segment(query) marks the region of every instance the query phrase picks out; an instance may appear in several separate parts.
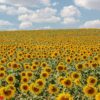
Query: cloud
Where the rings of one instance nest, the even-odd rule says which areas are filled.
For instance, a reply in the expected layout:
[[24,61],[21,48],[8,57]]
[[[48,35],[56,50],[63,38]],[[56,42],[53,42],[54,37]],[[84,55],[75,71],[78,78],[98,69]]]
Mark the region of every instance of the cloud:
[[100,28],[100,20],[99,19],[97,20],[93,20],[85,22],[81,27],[82,28]]
[[0,27],[10,26],[13,25],[11,22],[3,20],[0,20]]
[[71,19],[71,17],[67,17],[66,19],[65,17],[63,22],[64,24],[68,24],[71,25],[69,24],[74,24],[78,22],[79,20],[76,19],[72,17]]
[[39,9],[35,11],[31,14],[24,14],[19,16],[18,19],[18,20],[23,22],[28,20],[29,21],[35,23],[55,23],[60,21],[60,18],[56,16],[56,12],[58,12],[54,9],[49,7],[47,7],[43,9]]
[[9,4],[17,6],[31,6],[29,7],[39,6],[41,4],[46,5],[50,5],[50,0],[0,0],[0,3]]
[[79,7],[83,7],[89,9],[93,9],[100,10],[100,0],[74,0],[76,5],[81,6]]
[[72,5],[64,7],[61,11],[61,15],[62,17],[66,17],[79,16],[80,14],[80,12],[75,6]]
[[24,29],[32,27],[32,23],[30,22],[22,22],[19,27],[20,29]]
[[0,5],[0,12],[5,13],[8,15],[14,15],[25,14],[28,13],[26,14],[33,13],[33,11],[25,7],[17,7],[4,5]]
[[68,24],[74,24],[80,21],[76,18],[79,17],[81,14],[77,7],[76,7],[72,5],[69,6],[62,7],[64,8],[62,9],[60,14],[63,19],[63,22],[61,23]]

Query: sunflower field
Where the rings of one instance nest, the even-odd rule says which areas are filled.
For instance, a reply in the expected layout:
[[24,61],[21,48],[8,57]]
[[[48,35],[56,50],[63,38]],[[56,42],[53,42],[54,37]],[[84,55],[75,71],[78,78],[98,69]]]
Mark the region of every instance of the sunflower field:
[[77,30],[46,30],[24,31],[18,31],[0,32],[0,100],[100,100],[100,29],[81,29]]

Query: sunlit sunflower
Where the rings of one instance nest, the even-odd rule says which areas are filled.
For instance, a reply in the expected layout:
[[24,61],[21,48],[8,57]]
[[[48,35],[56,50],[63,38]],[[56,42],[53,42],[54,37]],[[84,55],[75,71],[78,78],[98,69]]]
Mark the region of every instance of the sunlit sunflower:
[[39,88],[43,88],[45,85],[45,80],[41,79],[37,79],[35,83],[36,83],[36,84]]
[[48,72],[44,71],[43,72],[42,71],[40,75],[41,77],[41,78],[45,79],[49,77],[49,76]]
[[30,85],[30,92],[35,95],[39,95],[41,92],[41,88],[37,87],[36,84],[32,83]]
[[32,65],[39,66],[40,64],[40,62],[36,60],[32,62]]
[[8,83],[7,88],[9,88],[14,91],[16,92],[16,89],[14,85],[13,84],[9,84]]
[[67,64],[70,64],[72,61],[73,60],[69,57],[67,57],[66,60]]
[[75,79],[74,82],[76,85],[81,87],[82,85],[80,80],[79,79]]
[[10,74],[10,76],[9,74],[6,78],[7,83],[11,84],[15,83],[15,77],[14,76]]
[[36,70],[38,66],[34,64],[31,65],[31,70],[34,71]]
[[20,89],[23,93],[27,93],[29,89],[29,85],[27,83],[23,83],[22,85],[21,83]]
[[93,87],[94,86],[90,86],[86,85],[88,86],[83,87],[83,91],[86,96],[90,97],[95,96],[97,92],[97,88]]
[[57,71],[60,72],[64,71],[64,65],[58,65],[56,68]]
[[6,75],[7,74],[3,71],[0,71],[0,80],[4,79]]
[[20,73],[21,77],[25,77],[27,75],[26,71],[23,71]]
[[76,79],[80,79],[81,77],[79,72],[73,72],[71,73],[71,77],[74,81]]
[[31,66],[28,64],[24,64],[24,69],[26,70],[30,70]]
[[5,67],[0,65],[0,71],[6,71],[6,68]]
[[84,65],[82,64],[77,64],[76,67],[76,69],[80,71],[84,69]]
[[45,69],[44,70],[50,74],[52,70],[50,67],[45,67]]
[[62,82],[63,85],[67,88],[71,88],[72,86],[72,79],[70,78],[65,78]]
[[28,83],[29,79],[27,76],[21,78],[21,83]]
[[96,85],[97,81],[97,78],[93,77],[94,76],[89,76],[87,79],[87,84],[90,85],[94,85],[92,86]]
[[57,86],[53,84],[50,84],[48,88],[48,91],[50,94],[54,94],[58,93],[59,90]]
[[33,73],[31,71],[27,71],[26,74],[30,79],[33,77]]
[[96,100],[100,100],[100,92],[96,94],[95,99]]
[[10,99],[13,97],[14,97],[15,93],[12,89],[4,87],[0,90],[1,95],[4,97],[4,98],[9,100]]
[[56,99],[57,100],[73,100],[73,97],[68,93],[62,93],[58,95]]
[[65,79],[65,77],[59,76],[57,79],[60,84],[62,84],[64,79]]
[[41,67],[45,68],[46,67],[49,65],[45,62],[42,62],[41,65]]

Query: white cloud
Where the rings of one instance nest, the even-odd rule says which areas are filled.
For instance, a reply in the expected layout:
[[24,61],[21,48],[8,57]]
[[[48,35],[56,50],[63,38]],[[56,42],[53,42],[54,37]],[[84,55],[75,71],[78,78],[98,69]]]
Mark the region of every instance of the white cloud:
[[30,7],[39,6],[41,4],[46,5],[50,5],[50,0],[0,0],[0,3],[8,4],[20,6],[32,6]]
[[33,11],[25,7],[17,7],[4,5],[0,5],[0,12],[5,13],[9,15],[14,15],[25,14],[28,13],[26,14],[33,13]]
[[58,12],[56,10],[52,8],[47,7],[43,9],[39,9],[35,11],[31,14],[26,14],[20,15],[18,19],[20,20],[18,21],[27,21],[27,20],[34,23],[42,23],[40,22],[47,23],[55,23],[60,21],[60,18],[56,16],[56,12]]
[[62,19],[63,17],[63,22],[61,23],[68,24],[74,24],[80,21],[76,18],[80,16],[80,12],[77,7],[76,7],[72,5],[69,6],[62,7],[64,8],[61,10],[61,14],[60,12]]
[[75,6],[72,5],[64,7],[61,11],[61,15],[62,17],[66,17],[79,16],[80,14],[80,12]]
[[75,4],[81,7],[83,7],[89,9],[95,9],[100,10],[100,0],[75,0]]
[[93,20],[85,22],[84,25],[81,26],[81,28],[100,28],[100,20],[99,19],[97,20]]
[[71,25],[69,24],[74,24],[78,22],[79,20],[76,19],[72,17],[71,19],[71,17],[67,17],[66,19],[65,17],[63,22],[64,24],[68,24]]
[[19,27],[20,27],[20,29],[30,28],[32,25],[32,23],[30,22],[22,22]]
[[0,20],[0,27],[9,26],[13,25],[11,22],[3,20]]

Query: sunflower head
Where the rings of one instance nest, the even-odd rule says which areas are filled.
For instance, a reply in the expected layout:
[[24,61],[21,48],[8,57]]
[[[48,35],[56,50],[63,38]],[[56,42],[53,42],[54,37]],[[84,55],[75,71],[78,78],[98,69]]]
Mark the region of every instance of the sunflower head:
[[90,85],[94,85],[92,86],[96,85],[97,81],[97,78],[93,77],[94,76],[89,76],[87,79],[87,84]]
[[83,91],[84,93],[87,97],[91,97],[95,96],[97,92],[97,88],[93,87],[95,86],[90,86],[86,85],[88,86],[83,87]]

